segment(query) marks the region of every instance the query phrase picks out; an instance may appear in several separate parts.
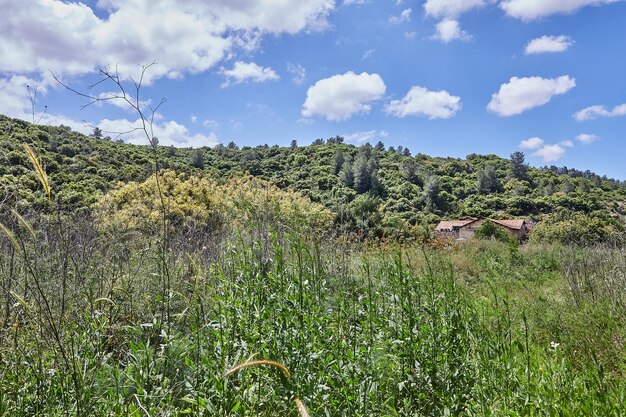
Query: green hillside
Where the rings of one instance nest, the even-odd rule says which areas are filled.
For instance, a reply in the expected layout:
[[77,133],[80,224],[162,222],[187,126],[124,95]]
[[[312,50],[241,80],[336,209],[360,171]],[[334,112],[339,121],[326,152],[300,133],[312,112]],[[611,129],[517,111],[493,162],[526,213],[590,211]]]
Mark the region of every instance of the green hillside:
[[551,213],[562,220],[574,213],[616,228],[621,227],[626,209],[626,183],[582,171],[552,166],[539,169],[528,167],[519,153],[517,163],[494,155],[469,155],[464,159],[431,157],[421,154],[412,156],[407,149],[386,148],[383,144],[356,146],[344,143],[342,138],[319,139],[309,146],[280,147],[276,146],[238,147],[234,144],[194,150],[163,147],[138,146],[79,134],[66,127],[35,126],[23,121],[0,116],[0,201],[11,201],[22,207],[44,208],[49,204],[20,144],[28,143],[40,157],[51,180],[56,207],[68,212],[88,210],[97,199],[120,182],[145,180],[154,169],[156,160],[159,167],[210,178],[219,182],[247,174],[273,182],[279,187],[298,192],[333,211],[339,227],[370,237],[396,237],[410,235],[416,226],[435,223],[438,219],[463,216],[524,217],[540,218]]

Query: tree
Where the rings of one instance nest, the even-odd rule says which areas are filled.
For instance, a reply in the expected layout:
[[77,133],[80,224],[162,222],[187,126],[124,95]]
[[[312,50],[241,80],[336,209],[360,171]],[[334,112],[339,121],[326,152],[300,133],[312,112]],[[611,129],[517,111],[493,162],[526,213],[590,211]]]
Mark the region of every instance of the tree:
[[424,187],[423,194],[425,209],[430,212],[434,212],[438,210],[442,204],[440,195],[441,191],[440,182],[439,178],[436,176],[430,176]]
[[370,184],[371,176],[370,167],[368,163],[369,162],[367,157],[364,153],[360,153],[355,160],[353,166],[354,188],[359,193],[364,193],[369,191],[371,183]]
[[519,180],[525,181],[529,180],[528,170],[528,166],[525,162],[525,156],[523,152],[516,151],[510,155],[510,168],[509,175],[511,178],[515,178]]
[[562,185],[561,188],[562,192],[563,192],[566,194],[572,193],[571,192],[575,189],[569,180],[565,180]]
[[197,168],[202,169],[204,168],[204,153],[202,149],[197,149],[192,153],[191,158],[191,165]]
[[230,149],[236,150],[239,149],[235,142],[234,141],[230,141],[227,145],[227,148]]
[[414,184],[421,186],[424,184],[419,174],[419,168],[417,164],[414,159],[410,159],[403,163],[402,172],[404,178],[408,181]]
[[375,150],[381,152],[385,150],[385,146],[382,141],[378,141],[374,146]]
[[334,158],[334,173],[337,174],[340,172],[343,165],[346,159],[343,152],[340,150],[335,153]]
[[95,126],[92,133],[90,136],[96,139],[102,139],[103,137],[103,133],[102,131],[99,127]]
[[169,157],[172,157],[176,155],[176,148],[172,145],[170,145],[167,149],[167,153],[165,154]]
[[342,181],[345,185],[349,187],[353,187],[354,183],[354,176],[353,172],[352,165],[349,160],[345,160],[341,168],[339,175]]
[[496,192],[500,190],[501,186],[495,167],[491,165],[487,165],[482,171],[478,172],[477,179],[477,189],[480,194],[485,194],[492,193]]
[[298,146],[297,142],[295,139],[291,141],[290,147],[293,149],[297,148]]

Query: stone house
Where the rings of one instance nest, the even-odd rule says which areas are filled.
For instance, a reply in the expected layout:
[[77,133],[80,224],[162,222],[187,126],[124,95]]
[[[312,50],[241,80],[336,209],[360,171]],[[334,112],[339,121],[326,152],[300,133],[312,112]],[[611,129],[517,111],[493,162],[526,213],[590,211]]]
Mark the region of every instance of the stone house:
[[467,217],[457,220],[448,220],[442,221],[434,228],[434,237],[444,238],[461,239],[466,240],[473,239],[476,229],[486,221],[490,221],[499,226],[504,228],[520,240],[524,239],[530,230],[530,224],[523,219],[509,219],[501,220],[486,218],[480,218]]

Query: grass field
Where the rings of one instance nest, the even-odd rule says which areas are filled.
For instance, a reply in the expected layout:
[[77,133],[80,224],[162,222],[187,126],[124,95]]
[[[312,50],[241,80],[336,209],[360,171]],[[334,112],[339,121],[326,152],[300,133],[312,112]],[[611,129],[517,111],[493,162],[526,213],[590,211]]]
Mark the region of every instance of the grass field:
[[[102,235],[89,219],[60,220],[49,217],[28,231],[27,222],[15,222],[12,238],[0,237],[0,282],[2,286],[0,349],[0,415],[13,416],[158,416],[195,415],[218,416],[299,416],[296,399],[314,416],[621,416],[626,408],[626,372],[624,312],[626,308],[626,252],[622,249],[522,245],[519,249],[495,242],[477,242],[437,249],[417,246],[366,247],[326,238],[308,239],[295,232],[278,235],[264,227],[244,227],[220,241],[204,242],[192,237],[153,238],[128,235]],[[249,360],[274,360],[288,368],[291,378],[275,366],[249,366],[225,376],[230,369]]]

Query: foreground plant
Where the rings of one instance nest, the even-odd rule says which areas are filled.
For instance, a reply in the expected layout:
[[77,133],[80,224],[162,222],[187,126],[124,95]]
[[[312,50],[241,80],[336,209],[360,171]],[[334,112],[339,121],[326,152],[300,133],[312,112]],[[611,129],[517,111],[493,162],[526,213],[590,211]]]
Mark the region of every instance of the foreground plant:
[[[287,380],[291,380],[291,374],[287,367],[278,362],[272,360],[263,359],[259,360],[254,360],[245,362],[237,365],[232,368],[223,375],[227,377],[236,373],[243,369],[251,367],[262,366],[268,366],[273,367],[279,369],[283,373]],[[308,411],[303,403],[299,398],[295,398],[294,401],[298,411],[302,417],[309,417]]]

